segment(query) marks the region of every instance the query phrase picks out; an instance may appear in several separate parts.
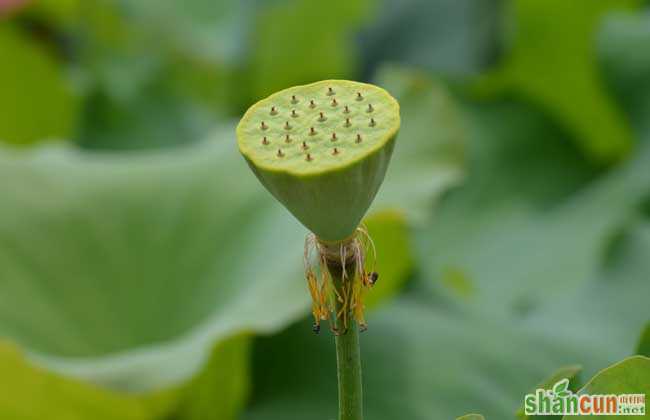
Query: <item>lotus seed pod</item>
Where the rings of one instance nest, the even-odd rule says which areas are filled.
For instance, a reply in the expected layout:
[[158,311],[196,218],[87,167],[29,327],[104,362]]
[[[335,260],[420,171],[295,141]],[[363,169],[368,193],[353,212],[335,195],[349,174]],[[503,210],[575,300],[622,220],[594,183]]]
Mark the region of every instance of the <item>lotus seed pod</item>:
[[388,92],[374,85],[342,80],[329,80],[293,87],[274,94],[250,107],[237,126],[237,138],[240,151],[262,184],[304,225],[323,241],[340,241],[352,235],[372,202],[384,178],[400,125],[399,104]]

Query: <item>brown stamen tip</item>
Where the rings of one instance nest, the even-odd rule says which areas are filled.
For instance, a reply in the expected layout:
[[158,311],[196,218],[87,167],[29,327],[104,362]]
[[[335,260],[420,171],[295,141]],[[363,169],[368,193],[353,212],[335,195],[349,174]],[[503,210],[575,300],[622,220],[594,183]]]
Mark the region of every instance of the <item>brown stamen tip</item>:
[[336,99],[334,98],[333,98],[331,103],[331,107],[332,105],[333,107],[338,105],[338,103]]
[[334,91],[332,87],[329,87],[328,90],[328,95],[333,95],[334,93]]
[[344,108],[344,113],[349,113],[349,108],[346,104]]
[[276,115],[277,113],[276,107],[274,105],[271,109],[270,114],[272,115]]
[[262,130],[266,130],[268,127],[263,120],[261,123],[261,128]]
[[288,143],[292,142],[291,141],[290,135],[288,134],[286,134],[285,138],[285,142]]
[[264,136],[262,142],[262,144],[267,145],[269,144],[269,142],[266,136]]
[[299,116],[298,115],[295,110],[296,109],[292,110],[291,115],[291,116],[295,118],[295,117]]
[[314,100],[310,100],[310,106],[311,108],[315,108],[316,104],[315,104]]
[[375,118],[371,118],[370,123],[369,125],[371,126],[375,126],[376,124],[375,120],[373,119]]
[[339,152],[337,148],[335,147],[333,150],[332,154],[335,155],[337,155]]
[[315,135],[316,133],[315,129],[313,128],[315,127],[311,127],[310,130],[309,134],[311,135]]
[[287,130],[290,130],[291,128],[291,127],[288,121],[286,121],[285,124],[284,128]]
[[310,153],[307,153],[306,157],[306,161],[312,161],[313,159]]
[[305,150],[307,150],[309,147],[305,141],[303,141],[302,144],[302,148]]
[[337,139],[336,133],[334,132],[333,131],[331,138],[332,141],[336,141]]
[[357,134],[356,138],[356,142],[359,143],[362,141],[362,138],[360,134]]
[[355,98],[359,101],[363,99],[361,92],[357,92],[357,98]]
[[350,118],[346,118],[345,126],[348,127],[352,126],[351,125]]
[[294,103],[294,104],[298,102],[298,101],[295,95],[292,95],[292,103]]
[[277,154],[278,157],[283,157],[284,155],[284,154],[281,149],[278,149]]
[[320,115],[319,117],[319,121],[325,121],[326,119],[326,117],[325,117],[323,112],[320,112],[319,115]]
[[367,112],[373,112],[374,109],[372,105],[370,103],[368,106]]

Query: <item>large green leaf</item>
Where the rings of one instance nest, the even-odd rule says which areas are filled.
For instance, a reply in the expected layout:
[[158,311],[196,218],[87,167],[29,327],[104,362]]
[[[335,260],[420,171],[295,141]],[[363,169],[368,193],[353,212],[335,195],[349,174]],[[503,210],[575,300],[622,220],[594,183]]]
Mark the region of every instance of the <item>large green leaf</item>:
[[600,162],[610,162],[618,160],[629,152],[633,139],[623,114],[609,93],[597,65],[595,38],[598,26],[605,15],[612,10],[625,10],[637,5],[638,1],[605,0],[594,2],[587,0],[566,1],[562,0],[539,1],[535,0],[513,0],[514,29],[512,46],[498,69],[484,83],[481,88],[489,92],[513,92],[542,107],[570,132],[587,155]]
[[30,365],[15,347],[3,342],[0,345],[0,369],[2,376],[0,383],[0,417],[9,420],[37,420],[41,419],[62,420],[78,419],[113,420],[117,419],[132,420],[153,420],[152,413],[143,402],[133,397],[120,395],[72,380],[61,377]]
[[[81,152],[72,148],[46,147],[29,151],[0,150],[0,178],[13,181],[0,184],[0,280],[0,335],[12,338],[29,350],[32,357],[63,372],[118,387],[140,390],[171,384],[188,377],[203,363],[213,343],[241,331],[271,333],[307,311],[309,297],[302,276],[303,228],[261,188],[237,152],[230,125],[208,140],[195,145],[166,151],[128,154]],[[421,192],[419,186],[388,177],[383,205],[377,205],[376,210],[393,209],[393,215],[370,218],[369,227],[378,240],[381,277],[377,301],[396,293],[410,270],[412,260],[407,244],[404,205]],[[424,155],[431,134],[412,131],[409,148],[421,146],[417,170],[435,173],[439,160],[431,153],[428,168]],[[407,168],[414,154],[396,152],[394,165]],[[446,107],[432,108],[430,114],[447,113]],[[429,188],[425,194],[430,200],[438,191]],[[400,191],[400,199],[391,196],[390,191]],[[415,98],[404,96],[405,106]]]
[[[600,372],[589,381],[580,391],[581,394],[599,395],[620,394],[645,394],[647,400],[647,395],[650,394],[650,358],[639,356],[635,356],[624,360],[609,367]],[[635,416],[600,416],[597,418],[613,420],[622,418],[643,419],[649,419],[650,415],[646,410],[645,415],[639,417]],[[566,416],[562,419],[582,418],[584,416]]]

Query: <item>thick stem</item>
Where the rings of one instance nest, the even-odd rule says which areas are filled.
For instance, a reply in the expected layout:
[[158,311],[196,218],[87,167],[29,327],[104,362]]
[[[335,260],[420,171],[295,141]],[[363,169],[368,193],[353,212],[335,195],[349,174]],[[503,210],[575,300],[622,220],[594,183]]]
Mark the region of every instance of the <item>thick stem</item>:
[[[352,318],[350,313],[345,314],[347,322],[347,330],[344,324],[343,315],[336,320],[336,324],[339,335],[335,336],[337,359],[338,390],[339,400],[339,420],[363,420],[362,381],[358,325]],[[353,262],[347,262],[346,267],[347,278],[342,280],[342,272],[340,263],[328,262],[328,266],[335,287],[343,298],[351,299],[352,289],[351,285],[352,279],[355,274],[355,266]],[[338,313],[341,309],[342,303],[337,300],[336,309]]]

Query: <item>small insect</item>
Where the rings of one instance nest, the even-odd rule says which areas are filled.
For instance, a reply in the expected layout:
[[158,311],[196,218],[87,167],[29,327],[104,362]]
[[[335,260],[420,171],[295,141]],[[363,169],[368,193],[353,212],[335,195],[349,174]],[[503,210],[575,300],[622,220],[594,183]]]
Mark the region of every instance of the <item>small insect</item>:
[[374,285],[377,281],[379,277],[379,274],[376,272],[370,272],[369,274],[368,272],[369,281],[371,285]]

